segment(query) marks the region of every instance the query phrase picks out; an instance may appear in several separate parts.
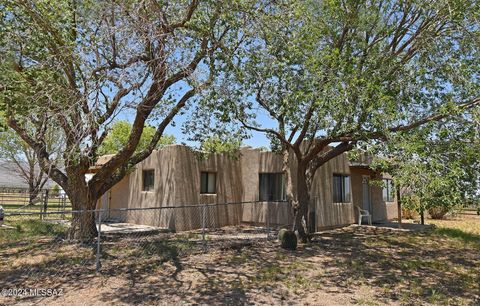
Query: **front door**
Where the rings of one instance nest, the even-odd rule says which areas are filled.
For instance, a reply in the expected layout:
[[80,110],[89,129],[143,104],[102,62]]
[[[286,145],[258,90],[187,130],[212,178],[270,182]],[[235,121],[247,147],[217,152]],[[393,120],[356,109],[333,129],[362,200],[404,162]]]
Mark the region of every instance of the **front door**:
[[363,194],[362,203],[362,207],[363,209],[368,211],[371,213],[370,193],[369,177],[367,176],[363,176],[362,179],[362,196]]

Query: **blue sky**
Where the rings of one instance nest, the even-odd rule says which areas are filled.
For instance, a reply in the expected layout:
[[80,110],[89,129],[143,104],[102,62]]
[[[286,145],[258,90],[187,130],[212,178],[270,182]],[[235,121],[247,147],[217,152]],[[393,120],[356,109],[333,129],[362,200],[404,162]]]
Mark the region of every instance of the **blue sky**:
[[[198,144],[187,140],[188,136],[183,133],[182,128],[183,123],[187,120],[187,115],[181,116],[176,116],[174,122],[176,123],[175,126],[169,125],[166,129],[165,133],[167,134],[174,135],[177,143],[185,143],[192,146],[197,146]],[[251,137],[247,139],[243,140],[243,145],[247,145],[255,148],[262,147],[270,148],[270,142],[264,133],[253,131],[248,131]],[[275,127],[273,120],[269,118],[267,114],[263,113],[257,113],[257,122],[263,127]],[[131,122],[133,121],[134,113],[133,111],[127,113],[123,113],[117,117],[117,120],[125,120]]]
[[[199,144],[188,140],[188,135],[183,134],[182,127],[186,120],[190,120],[191,113],[187,110],[185,115],[178,115],[174,117],[175,127],[171,124],[165,129],[165,134],[174,135],[176,139],[176,143],[184,143],[191,146],[198,146]],[[260,108],[253,97],[247,97],[254,105],[253,109],[256,114],[256,122],[263,128],[277,128],[277,123],[268,114],[261,106]],[[251,146],[255,148],[262,147],[270,148],[270,141],[264,133],[253,131],[248,131],[250,137],[243,140],[243,145]],[[164,95],[165,96],[170,96],[178,100],[191,87],[184,81],[180,81],[172,85]],[[129,109],[124,109],[117,114],[115,120],[125,120],[132,123],[136,113],[134,109],[128,108]],[[139,98],[130,94],[126,96],[125,100],[135,101]],[[197,102],[194,97],[190,103],[191,108]],[[150,125],[155,126],[156,120],[148,120]],[[144,86],[149,87],[149,81]]]
[[[184,135],[181,128],[183,122],[187,119],[183,116],[179,116],[175,118],[176,126],[169,125],[166,130],[166,133],[176,136],[177,143],[181,143],[184,142],[193,146],[197,144],[187,141],[188,136]],[[243,140],[243,144],[256,148],[259,147],[270,147],[270,142],[264,133],[253,131],[248,131],[251,137],[247,139]],[[263,114],[257,114],[257,120],[263,127],[267,126],[271,126],[272,123],[270,118]]]

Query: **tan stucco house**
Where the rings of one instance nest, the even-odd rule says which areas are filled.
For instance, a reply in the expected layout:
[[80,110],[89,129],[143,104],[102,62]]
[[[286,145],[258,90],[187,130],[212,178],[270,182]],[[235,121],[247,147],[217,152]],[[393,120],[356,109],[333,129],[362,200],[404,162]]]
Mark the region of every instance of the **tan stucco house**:
[[[102,217],[106,220],[150,225],[178,231],[202,228],[202,221],[209,226],[219,227],[244,223],[267,224],[285,226],[292,223],[292,214],[289,205],[284,202],[285,196],[284,177],[282,171],[282,157],[276,153],[248,147],[241,149],[239,157],[235,159],[223,154],[214,154],[204,158],[186,146],[180,145],[171,145],[155,151],[145,160],[138,164],[132,172],[116,185],[99,200],[98,207],[106,210]],[[323,229],[348,225],[356,222],[358,214],[355,205],[371,211],[374,222],[396,218],[397,210],[396,200],[388,190],[391,186],[388,176],[377,173],[370,169],[367,164],[350,162],[345,153],[331,160],[318,169],[313,182],[311,194],[312,199],[309,209],[310,218],[315,221],[310,229],[316,231]],[[118,211],[119,208],[152,208],[164,206],[164,209]],[[217,205],[209,207],[207,212],[202,211],[202,204],[223,204],[236,203],[227,205]],[[369,184],[375,180],[386,180],[385,187]],[[99,159],[98,164],[108,161],[108,155]]]

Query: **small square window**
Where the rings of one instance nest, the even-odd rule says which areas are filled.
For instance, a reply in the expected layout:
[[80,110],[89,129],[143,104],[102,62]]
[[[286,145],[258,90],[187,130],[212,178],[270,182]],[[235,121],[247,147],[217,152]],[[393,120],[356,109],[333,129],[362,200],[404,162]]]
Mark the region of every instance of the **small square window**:
[[283,201],[286,199],[285,182],[285,177],[283,173],[259,173],[259,201]]
[[145,191],[151,191],[154,189],[154,185],[155,171],[153,170],[143,170],[143,183],[142,190]]
[[216,192],[216,173],[214,172],[201,172],[200,193],[203,194],[215,194]]

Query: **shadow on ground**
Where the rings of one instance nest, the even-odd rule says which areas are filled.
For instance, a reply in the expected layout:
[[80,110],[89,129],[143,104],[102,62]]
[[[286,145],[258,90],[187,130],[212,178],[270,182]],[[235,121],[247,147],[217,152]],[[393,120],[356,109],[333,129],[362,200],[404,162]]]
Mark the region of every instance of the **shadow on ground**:
[[[209,242],[207,250],[196,235],[183,235],[176,237],[161,235],[141,237],[111,238],[103,243],[101,273],[96,273],[92,246],[64,245],[50,241],[19,247],[18,253],[0,252],[2,262],[13,262],[24,259],[19,268],[2,267],[0,273],[0,285],[30,286],[41,280],[50,286],[65,288],[66,296],[35,301],[65,303],[72,298],[88,298],[99,303],[108,302],[132,304],[155,302],[213,304],[263,304],[294,303],[300,300],[311,304],[386,303],[399,302],[408,304],[417,303],[475,303],[480,298],[480,236],[452,230],[436,230],[419,233],[401,231],[385,228],[352,226],[346,228],[325,232],[315,238],[311,244],[300,246],[296,252],[280,249],[275,241],[263,239],[242,240],[220,239]],[[54,252],[60,256],[48,258]],[[365,288],[366,293],[358,293]],[[46,260],[39,260],[45,255]]]

